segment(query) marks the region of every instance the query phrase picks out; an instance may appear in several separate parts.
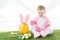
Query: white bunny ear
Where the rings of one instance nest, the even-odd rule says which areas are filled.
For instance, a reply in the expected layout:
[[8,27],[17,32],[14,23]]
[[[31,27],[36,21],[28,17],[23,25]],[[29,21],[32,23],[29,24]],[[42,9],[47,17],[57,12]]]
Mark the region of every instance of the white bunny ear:
[[25,19],[25,24],[29,19],[30,15],[28,14]]
[[23,16],[24,15],[20,14],[20,20],[22,24],[23,22]]

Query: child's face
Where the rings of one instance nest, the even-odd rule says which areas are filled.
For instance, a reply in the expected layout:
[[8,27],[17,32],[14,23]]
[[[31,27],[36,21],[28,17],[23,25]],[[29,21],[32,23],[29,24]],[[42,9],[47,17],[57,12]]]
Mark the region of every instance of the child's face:
[[44,17],[45,11],[45,10],[38,10],[38,15],[42,17],[43,15]]

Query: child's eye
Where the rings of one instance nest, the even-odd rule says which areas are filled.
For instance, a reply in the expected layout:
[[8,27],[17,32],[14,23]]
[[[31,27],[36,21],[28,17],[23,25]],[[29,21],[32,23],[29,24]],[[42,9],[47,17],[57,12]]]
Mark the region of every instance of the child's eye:
[[38,14],[43,14],[43,12],[42,12]]
[[40,14],[40,13],[39,12],[39,14]]

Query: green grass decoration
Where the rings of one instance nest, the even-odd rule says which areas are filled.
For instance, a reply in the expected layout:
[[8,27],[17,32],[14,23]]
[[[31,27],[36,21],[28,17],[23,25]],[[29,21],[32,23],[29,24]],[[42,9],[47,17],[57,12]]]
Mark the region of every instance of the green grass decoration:
[[[35,39],[35,37],[34,39],[32,35],[32,37],[28,39],[23,39],[25,40],[60,40],[60,30],[55,30],[53,34],[52,35],[48,35],[48,36],[44,38],[40,37]],[[11,32],[4,32],[0,33],[0,40],[23,40],[20,38],[19,37],[20,35],[17,31],[18,35],[17,34],[16,37],[12,37],[12,36],[16,36],[15,35],[10,36],[12,35],[11,34]],[[32,34],[31,31],[30,33]]]

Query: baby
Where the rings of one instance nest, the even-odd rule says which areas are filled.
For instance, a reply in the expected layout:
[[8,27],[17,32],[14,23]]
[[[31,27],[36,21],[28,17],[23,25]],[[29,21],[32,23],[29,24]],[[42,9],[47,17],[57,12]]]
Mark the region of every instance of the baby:
[[46,37],[48,35],[53,33],[53,31],[50,27],[50,23],[49,19],[45,16],[46,10],[45,12],[45,7],[41,5],[42,6],[38,6],[37,10],[38,12],[38,16],[36,16],[31,22],[32,27],[33,25],[33,30],[32,31],[34,35],[34,38],[36,38],[40,36],[42,37]]

